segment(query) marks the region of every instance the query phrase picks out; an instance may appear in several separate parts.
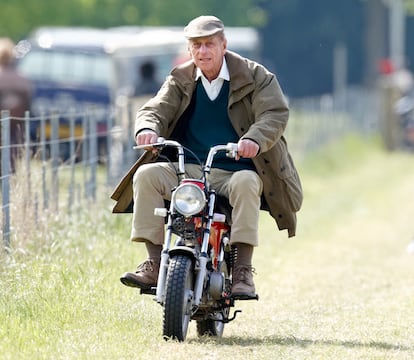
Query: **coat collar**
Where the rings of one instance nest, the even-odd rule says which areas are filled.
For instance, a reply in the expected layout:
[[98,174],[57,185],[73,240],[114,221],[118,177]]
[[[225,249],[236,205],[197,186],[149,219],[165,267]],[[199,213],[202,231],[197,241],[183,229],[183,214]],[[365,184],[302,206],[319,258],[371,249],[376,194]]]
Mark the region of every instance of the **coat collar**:
[[233,52],[227,51],[225,56],[229,70],[230,76],[230,81],[231,87],[233,91],[237,91],[245,87],[252,86],[254,82],[252,74],[248,66],[248,60]]

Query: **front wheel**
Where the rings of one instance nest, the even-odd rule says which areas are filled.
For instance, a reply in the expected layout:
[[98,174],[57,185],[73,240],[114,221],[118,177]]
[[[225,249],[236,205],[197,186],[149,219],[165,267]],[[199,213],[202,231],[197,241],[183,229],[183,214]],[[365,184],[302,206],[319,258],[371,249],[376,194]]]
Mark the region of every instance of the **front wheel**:
[[194,282],[194,275],[192,269],[192,259],[184,255],[178,255],[170,259],[166,282],[165,300],[163,326],[163,335],[165,339],[173,338],[180,341],[184,341],[187,334],[188,327],[191,317],[192,302],[194,294],[193,290]]

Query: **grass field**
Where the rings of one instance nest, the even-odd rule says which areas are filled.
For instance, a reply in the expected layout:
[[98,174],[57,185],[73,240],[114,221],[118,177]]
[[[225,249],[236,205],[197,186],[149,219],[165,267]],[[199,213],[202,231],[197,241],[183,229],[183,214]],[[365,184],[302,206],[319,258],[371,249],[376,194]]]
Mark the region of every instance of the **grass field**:
[[79,217],[49,228],[47,238],[18,242],[10,257],[2,255],[0,266],[0,359],[303,359],[414,359],[414,254],[406,250],[414,235],[414,154],[384,152],[376,141],[349,137],[345,141],[322,149],[299,164],[305,195],[304,205],[298,216],[298,235],[288,240],[287,234],[275,230],[273,219],[263,212],[261,220],[260,246],[255,250],[256,286],[260,297],[259,301],[236,303],[242,311],[235,321],[227,325],[222,339],[198,338],[192,322],[186,343],[166,342],[161,338],[162,308],[152,299],[120,284],[118,275],[133,268],[146,256],[141,246],[128,242],[130,216],[110,214],[112,202],[106,201],[81,213]]

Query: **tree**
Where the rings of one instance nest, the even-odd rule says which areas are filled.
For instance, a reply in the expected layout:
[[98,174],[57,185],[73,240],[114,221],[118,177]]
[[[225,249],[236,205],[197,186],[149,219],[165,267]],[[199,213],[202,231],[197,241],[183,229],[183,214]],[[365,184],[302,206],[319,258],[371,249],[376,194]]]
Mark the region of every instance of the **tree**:
[[414,15],[414,0],[404,0],[405,9],[406,9],[408,15]]
[[11,37],[15,41],[23,37],[34,28],[44,25],[91,26],[106,27],[124,25],[176,25],[183,26],[193,17],[203,14],[214,14],[220,17],[228,25],[243,25],[257,26],[262,24],[265,16],[259,7],[255,5],[253,0],[211,0],[207,2],[203,0],[173,0],[169,1],[159,0],[63,0],[56,1],[42,0],[33,1],[24,0],[2,0],[2,6],[0,14],[0,34]]

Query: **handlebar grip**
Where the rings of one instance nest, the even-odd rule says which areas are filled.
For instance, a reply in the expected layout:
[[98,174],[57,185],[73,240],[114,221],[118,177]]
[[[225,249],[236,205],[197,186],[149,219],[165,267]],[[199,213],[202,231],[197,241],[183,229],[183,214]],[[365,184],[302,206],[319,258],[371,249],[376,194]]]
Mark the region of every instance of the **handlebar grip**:
[[166,141],[164,137],[158,137],[156,142],[152,144],[138,145],[134,146],[133,149],[147,149],[153,147],[162,146],[165,142]]
[[238,149],[238,144],[236,143],[229,142],[226,146],[228,151],[237,151]]
[[232,158],[236,158],[238,149],[238,144],[236,143],[227,143],[226,147],[227,153],[226,152],[227,157]]

